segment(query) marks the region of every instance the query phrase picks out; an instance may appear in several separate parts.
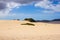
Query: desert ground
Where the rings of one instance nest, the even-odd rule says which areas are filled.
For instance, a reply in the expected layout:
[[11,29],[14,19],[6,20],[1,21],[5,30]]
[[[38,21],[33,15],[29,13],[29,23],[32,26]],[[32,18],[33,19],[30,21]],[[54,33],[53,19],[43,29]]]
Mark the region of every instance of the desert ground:
[[31,22],[26,21],[22,21],[12,20],[0,20],[0,40],[60,40],[60,24],[54,23],[50,23],[36,22],[32,22],[33,25],[34,24],[36,26],[26,25],[22,25],[20,24],[27,23],[31,23]]

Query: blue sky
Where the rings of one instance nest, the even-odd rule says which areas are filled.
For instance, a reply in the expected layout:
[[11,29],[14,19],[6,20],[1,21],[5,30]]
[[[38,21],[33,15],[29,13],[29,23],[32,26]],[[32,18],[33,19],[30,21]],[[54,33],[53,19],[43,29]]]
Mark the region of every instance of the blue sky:
[[[56,19],[60,18],[60,0],[41,0],[43,1],[37,0],[31,0],[31,2],[29,2],[30,0],[29,1],[25,0],[24,2],[24,0],[21,2],[15,2],[14,0],[10,2],[10,1],[7,0],[6,4],[3,2],[5,1],[0,2],[0,6],[1,7],[0,10],[1,10],[0,13],[0,20],[6,20],[17,19],[21,19],[21,20],[25,18],[33,18],[37,20],[49,20]],[[4,7],[3,7],[3,6],[4,5],[8,5]],[[3,4],[2,6],[1,4]],[[20,1],[22,0],[19,0]],[[34,1],[34,2],[33,3],[33,1]],[[17,1],[17,0],[16,0],[16,1]]]

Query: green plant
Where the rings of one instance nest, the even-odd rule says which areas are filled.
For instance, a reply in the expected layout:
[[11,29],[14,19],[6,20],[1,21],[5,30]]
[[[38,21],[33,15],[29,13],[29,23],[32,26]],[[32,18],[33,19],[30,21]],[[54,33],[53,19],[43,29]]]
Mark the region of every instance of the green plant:
[[21,19],[16,19],[18,21]]
[[26,23],[24,24],[20,24],[23,25],[27,25],[36,26],[34,24],[30,23]]
[[37,22],[32,18],[25,18],[24,20],[32,22]]

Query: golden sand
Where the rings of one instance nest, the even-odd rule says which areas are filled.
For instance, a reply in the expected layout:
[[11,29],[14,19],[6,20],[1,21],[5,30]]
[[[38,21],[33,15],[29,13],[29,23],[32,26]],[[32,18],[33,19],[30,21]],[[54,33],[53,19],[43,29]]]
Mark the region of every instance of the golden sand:
[[30,23],[26,21],[22,21],[12,20],[0,20],[0,40],[60,40],[60,24],[46,23],[39,22],[35,23],[32,23],[36,25],[35,26],[25,25],[20,25],[24,23]]

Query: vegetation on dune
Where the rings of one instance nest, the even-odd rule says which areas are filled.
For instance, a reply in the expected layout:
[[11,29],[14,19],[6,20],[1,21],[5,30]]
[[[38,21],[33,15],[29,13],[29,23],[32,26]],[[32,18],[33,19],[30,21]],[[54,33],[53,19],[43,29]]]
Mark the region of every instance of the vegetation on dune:
[[21,19],[16,19],[18,21]]
[[[60,21],[60,19],[56,19],[50,20],[36,20],[32,18],[26,18],[23,20],[31,22],[51,22],[56,21]],[[20,19],[12,19],[15,20],[20,21]]]
[[54,19],[52,20],[36,20],[36,22],[51,22],[56,21],[60,21],[60,19]]
[[50,20],[38,20],[35,22],[50,22]]
[[27,25],[36,26],[34,24],[30,23],[25,23],[20,25]]
[[23,20],[31,22],[37,22],[32,18],[26,18]]
[[60,19],[53,19],[55,20],[51,20],[54,21],[60,21]]

